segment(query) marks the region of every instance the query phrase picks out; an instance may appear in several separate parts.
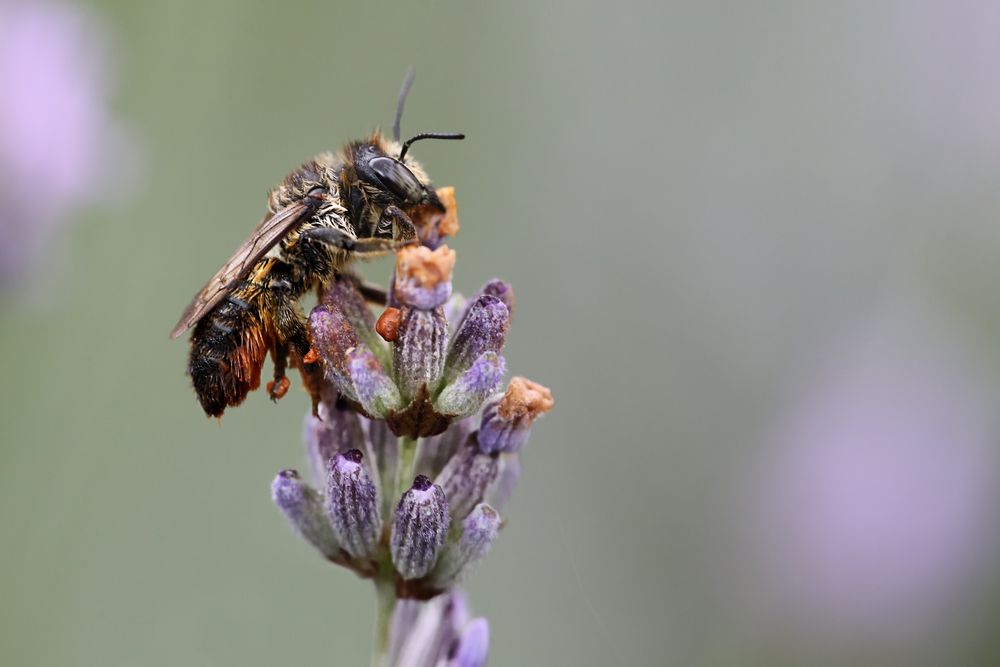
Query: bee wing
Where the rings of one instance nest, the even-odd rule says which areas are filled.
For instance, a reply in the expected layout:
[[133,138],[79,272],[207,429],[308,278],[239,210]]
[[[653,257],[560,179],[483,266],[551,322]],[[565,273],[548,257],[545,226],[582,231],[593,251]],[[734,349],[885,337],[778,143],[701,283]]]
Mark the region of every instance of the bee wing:
[[185,310],[171,333],[171,338],[176,338],[196,323],[218,304],[232,289],[235,282],[245,277],[252,267],[299,222],[313,209],[306,202],[300,202],[281,209],[273,215],[263,219],[251,235],[194,298]]

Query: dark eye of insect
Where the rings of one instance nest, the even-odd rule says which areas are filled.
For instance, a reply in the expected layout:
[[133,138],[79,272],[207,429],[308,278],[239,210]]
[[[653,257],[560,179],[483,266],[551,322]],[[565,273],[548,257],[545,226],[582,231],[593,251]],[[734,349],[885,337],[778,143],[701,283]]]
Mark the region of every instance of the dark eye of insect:
[[395,195],[408,202],[418,202],[423,198],[424,191],[419,181],[407,167],[393,158],[381,156],[372,159],[369,163],[370,168],[385,187]]

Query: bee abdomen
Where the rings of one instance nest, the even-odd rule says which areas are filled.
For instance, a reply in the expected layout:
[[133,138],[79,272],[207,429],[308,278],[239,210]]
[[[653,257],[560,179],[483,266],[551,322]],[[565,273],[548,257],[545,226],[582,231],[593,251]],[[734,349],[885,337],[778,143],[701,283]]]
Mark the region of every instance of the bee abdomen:
[[192,336],[188,368],[199,401],[208,416],[220,417],[226,408],[241,404],[248,394],[259,386],[261,369],[270,346],[260,321],[258,310],[253,301],[230,296],[198,323]]

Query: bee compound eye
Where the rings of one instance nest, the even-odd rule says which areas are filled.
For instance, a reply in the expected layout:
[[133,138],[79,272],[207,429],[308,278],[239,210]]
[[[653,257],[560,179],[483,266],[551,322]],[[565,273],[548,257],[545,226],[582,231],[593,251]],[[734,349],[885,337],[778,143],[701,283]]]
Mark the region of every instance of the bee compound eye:
[[380,182],[391,192],[404,201],[416,203],[420,201],[423,195],[424,189],[419,181],[407,167],[395,159],[383,156],[372,158],[368,165]]

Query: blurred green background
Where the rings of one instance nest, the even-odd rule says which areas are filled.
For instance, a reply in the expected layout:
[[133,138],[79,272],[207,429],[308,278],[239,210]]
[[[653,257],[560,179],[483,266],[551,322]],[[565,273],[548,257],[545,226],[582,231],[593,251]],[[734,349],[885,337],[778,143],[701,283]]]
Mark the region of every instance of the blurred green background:
[[[1000,189],[999,9],[986,3],[544,3],[106,2],[51,6],[86,27],[71,32],[72,48],[97,57],[96,107],[119,139],[91,145],[92,194],[65,208],[31,265],[6,282],[0,306],[4,380],[0,413],[0,665],[162,665],[367,664],[375,605],[370,585],[324,563],[292,536],[267,491],[277,469],[303,466],[302,420],[309,403],[297,389],[274,407],[258,392],[219,424],[203,417],[184,375],[186,344],[166,337],[182,308],[263,214],[266,191],[302,160],[391,122],[399,82],[411,63],[419,72],[402,125],[406,131],[465,131],[468,141],[420,143],[414,151],[438,183],[456,186],[460,209],[456,287],[468,294],[493,275],[513,282],[518,305],[506,352],[509,369],[552,387],[558,407],[536,426],[502,538],[468,584],[473,611],[490,619],[492,665],[640,665],[996,664],[998,444]],[[70,102],[47,102],[31,57],[20,56],[4,70],[40,101],[29,109],[59,125]],[[0,188],[12,202],[48,197],[48,158],[62,148],[42,144],[35,187]],[[66,47],[51,21],[41,21],[38,63]],[[5,238],[31,233],[32,220],[8,205]],[[0,11],[0,17],[48,6],[48,0]],[[384,261],[364,267],[373,280],[389,275]],[[0,99],[0,114],[17,101],[9,85]]]

